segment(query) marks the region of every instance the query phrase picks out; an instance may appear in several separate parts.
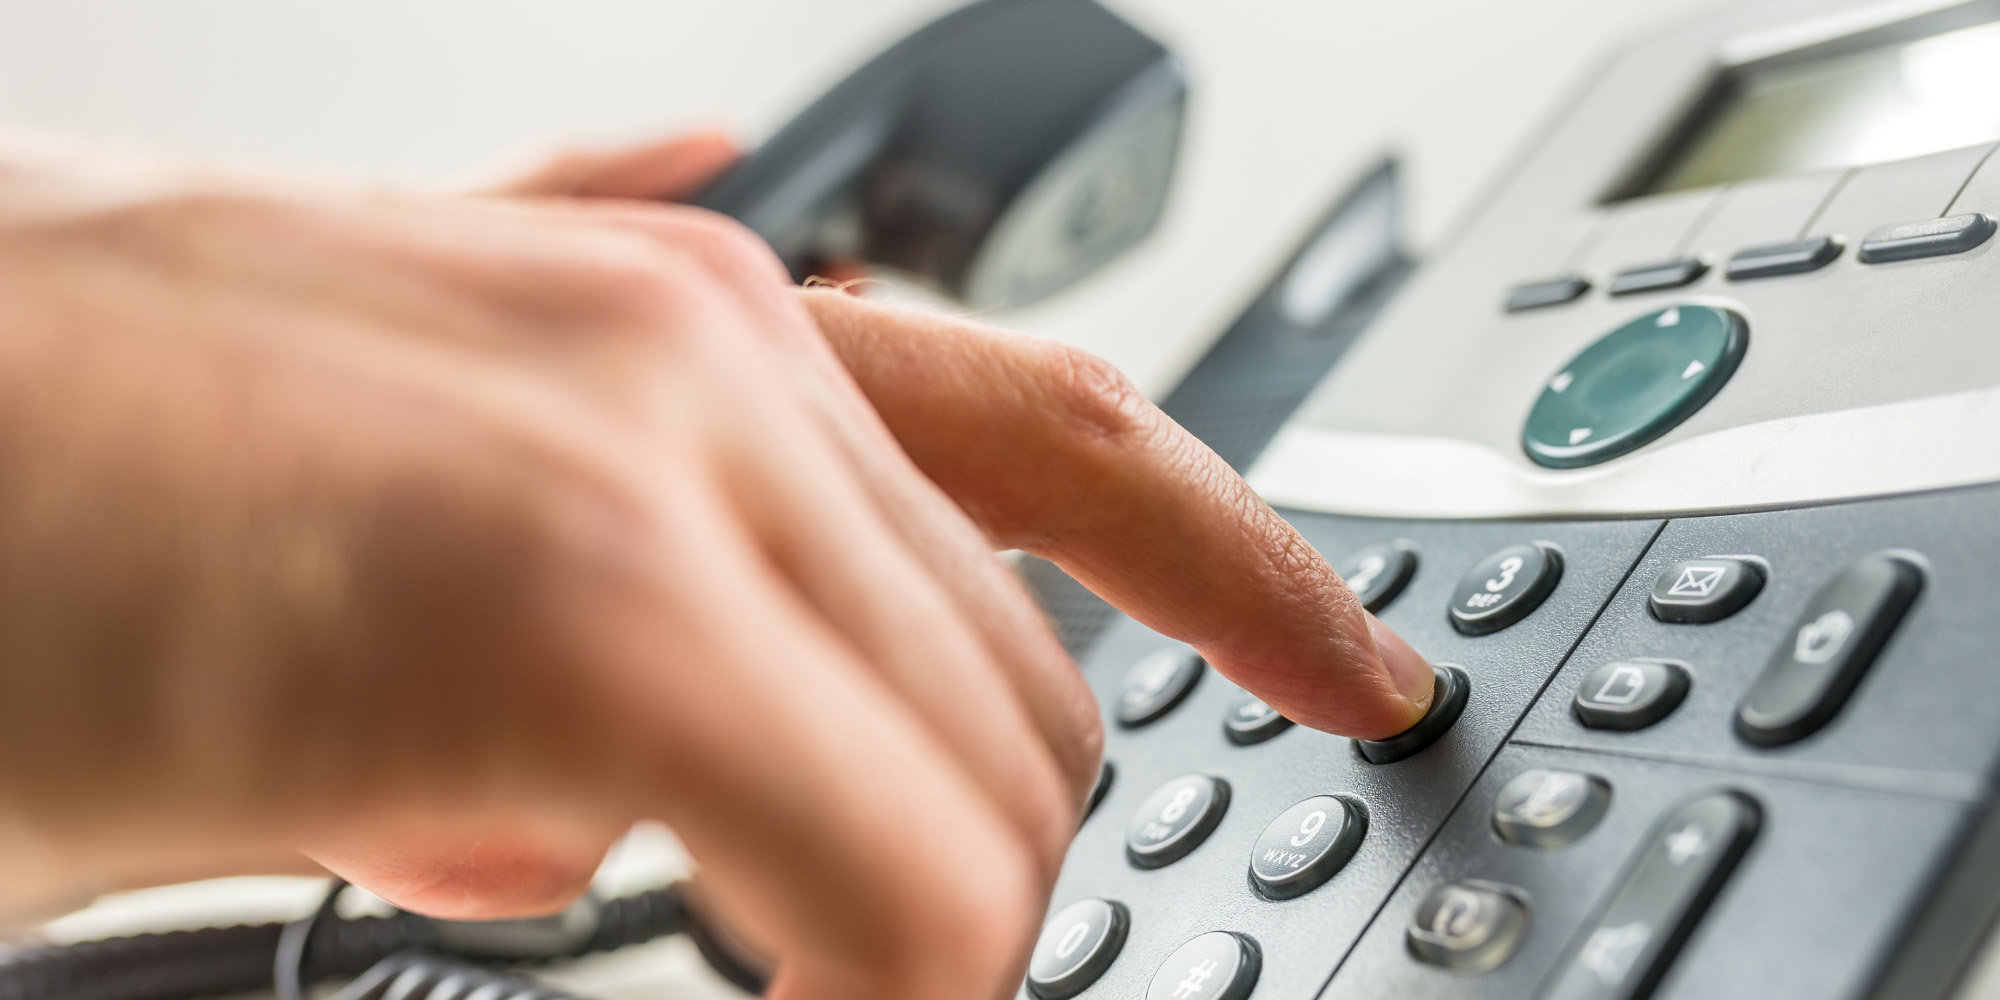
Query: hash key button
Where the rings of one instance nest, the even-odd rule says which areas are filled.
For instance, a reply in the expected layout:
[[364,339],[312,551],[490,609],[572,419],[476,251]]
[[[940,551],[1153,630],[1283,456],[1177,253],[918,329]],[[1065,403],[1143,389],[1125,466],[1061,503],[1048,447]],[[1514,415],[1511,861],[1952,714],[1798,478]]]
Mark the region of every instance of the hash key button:
[[1302,895],[1325,883],[1349,861],[1363,839],[1367,823],[1366,812],[1359,804],[1337,796],[1316,796],[1297,803],[1279,815],[1259,837],[1253,848],[1250,871],[1253,882],[1266,897],[1285,900]]
[[1730,558],[1712,558],[1681,561],[1669,566],[1655,581],[1648,602],[1650,610],[1661,621],[1673,623],[1709,623],[1723,619],[1742,609],[1759,593],[1764,583],[1764,573],[1758,565],[1747,560]]
[[1246,935],[1217,931],[1203,934],[1186,942],[1172,953],[1155,975],[1146,994],[1147,1000],[1246,1000],[1254,989],[1261,969],[1261,956],[1257,945]]
[[1736,731],[1746,741],[1765,747],[1797,741],[1821,728],[1839,712],[1916,599],[1923,585],[1923,573],[1909,556],[1884,552],[1868,555],[1846,569],[1818,592],[1773,654],[1764,671],[1740,705],[1735,722]]
[[1545,543],[1513,545],[1489,555],[1464,576],[1455,590],[1449,612],[1454,627],[1464,634],[1481,635],[1497,631],[1518,622],[1543,602],[1555,588],[1562,571],[1562,558],[1555,546]]
[[1587,675],[1575,694],[1572,708],[1579,721],[1589,728],[1632,732],[1653,725],[1672,713],[1687,696],[1691,683],[1687,669],[1677,663],[1649,660],[1607,662]]

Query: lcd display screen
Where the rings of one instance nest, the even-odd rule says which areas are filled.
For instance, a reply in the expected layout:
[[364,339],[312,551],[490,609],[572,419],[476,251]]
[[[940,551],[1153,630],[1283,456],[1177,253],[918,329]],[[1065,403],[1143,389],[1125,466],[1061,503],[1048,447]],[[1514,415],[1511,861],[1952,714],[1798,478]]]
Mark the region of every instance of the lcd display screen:
[[1905,43],[1876,47],[1825,58],[1731,74],[1719,101],[1636,194],[1698,188],[1762,176],[1892,161],[2000,139],[2000,21],[1943,33]]

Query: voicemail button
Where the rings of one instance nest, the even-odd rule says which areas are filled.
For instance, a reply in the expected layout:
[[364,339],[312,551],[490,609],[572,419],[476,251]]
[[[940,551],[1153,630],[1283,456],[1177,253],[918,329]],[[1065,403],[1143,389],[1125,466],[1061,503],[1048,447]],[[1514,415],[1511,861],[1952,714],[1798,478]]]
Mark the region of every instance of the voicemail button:
[[1765,581],[1761,567],[1747,560],[1728,558],[1710,558],[1678,562],[1666,568],[1655,581],[1648,602],[1651,612],[1662,621],[1676,623],[1708,623],[1723,619],[1742,609],[1759,593]]
[[1922,589],[1923,574],[1912,557],[1884,551],[1863,557],[1826,584],[1807,606],[1739,707],[1735,725],[1737,733],[1750,743],[1769,747],[1791,742],[1815,732],[1837,714],[1888,641]]
[[1650,660],[1631,660],[1606,663],[1588,674],[1574,696],[1573,711],[1583,725],[1596,729],[1633,731],[1653,725],[1674,711],[1685,698],[1691,685],[1687,669],[1678,663]]

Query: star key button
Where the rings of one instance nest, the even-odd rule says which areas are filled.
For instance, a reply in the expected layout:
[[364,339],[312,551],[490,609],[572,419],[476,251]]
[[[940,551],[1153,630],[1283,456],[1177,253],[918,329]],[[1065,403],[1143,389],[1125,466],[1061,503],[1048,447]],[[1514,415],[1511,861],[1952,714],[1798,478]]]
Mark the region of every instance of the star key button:
[[1261,969],[1261,955],[1256,943],[1244,935],[1216,930],[1191,939],[1173,952],[1155,975],[1146,994],[1146,1000],[1246,1000],[1255,986]]
[[1718,621],[1736,613],[1757,596],[1765,582],[1764,570],[1755,562],[1745,558],[1717,557],[1680,561],[1669,566],[1656,578],[1648,599],[1648,606],[1654,616],[1664,622],[1697,624]]

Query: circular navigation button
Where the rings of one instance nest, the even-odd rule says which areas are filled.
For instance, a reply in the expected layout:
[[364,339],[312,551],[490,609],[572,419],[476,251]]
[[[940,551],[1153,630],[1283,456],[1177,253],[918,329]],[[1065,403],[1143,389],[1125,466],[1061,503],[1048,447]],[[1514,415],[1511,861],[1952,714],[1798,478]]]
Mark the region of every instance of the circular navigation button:
[[1055,913],[1048,921],[1034,949],[1026,978],[1027,991],[1040,1000],[1067,1000],[1096,982],[1116,959],[1127,937],[1130,919],[1123,905],[1095,897],[1074,902]]
[[1678,305],[1644,315],[1606,334],[1579,353],[1545,383],[1530,412],[1523,433],[1523,447],[1534,462],[1553,468],[1574,468],[1595,464],[1630,452],[1666,433],[1706,404],[1730,378],[1747,349],[1747,323],[1735,312],[1706,306]]
[[1246,1000],[1255,986],[1261,967],[1260,953],[1254,942],[1244,935],[1218,931],[1201,935],[1187,942],[1173,952],[1155,975],[1146,994],[1146,1000]]
[[1687,668],[1677,663],[1648,660],[1606,662],[1586,676],[1574,696],[1573,709],[1579,721],[1589,728],[1625,731],[1637,730],[1653,725],[1674,711],[1685,698],[1691,685]]
[[1481,635],[1497,631],[1518,622],[1542,603],[1553,591],[1562,574],[1562,560],[1558,550],[1548,542],[1512,546],[1489,555],[1464,576],[1454,593],[1449,612],[1453,624],[1462,634]]
[[1457,971],[1472,972],[1494,969],[1510,957],[1526,930],[1528,915],[1517,891],[1491,883],[1469,880],[1440,885],[1421,902],[1405,934],[1409,950],[1422,961]]
[[1129,825],[1126,841],[1128,859],[1139,868],[1159,868],[1185,857],[1206,839],[1221,820],[1229,802],[1229,786],[1223,780],[1200,774],[1189,774],[1170,781],[1153,792],[1139,807]]
[[1250,871],[1253,882],[1267,897],[1286,900],[1302,895],[1325,883],[1347,863],[1363,839],[1367,823],[1365,809],[1355,802],[1336,796],[1317,796],[1298,803],[1279,815],[1261,834],[1253,847]]
[[1264,742],[1289,728],[1294,724],[1260,699],[1253,696],[1245,696],[1224,720],[1224,730],[1230,741],[1240,745],[1249,745]]
[[1411,580],[1418,565],[1413,543],[1401,540],[1369,546],[1351,554],[1337,566],[1337,572],[1365,609],[1371,612],[1379,612],[1397,597]]
[[1498,793],[1492,822],[1497,835],[1507,843],[1543,848],[1558,848],[1573,842],[1591,830],[1601,819],[1609,806],[1610,788],[1602,779],[1572,771],[1534,769],[1524,772],[1509,780]]
[[1184,649],[1164,649],[1147,656],[1130,669],[1123,680],[1115,713],[1118,722],[1127,728],[1142,726],[1158,720],[1180,704],[1193,689],[1204,671],[1205,663],[1199,655]]

